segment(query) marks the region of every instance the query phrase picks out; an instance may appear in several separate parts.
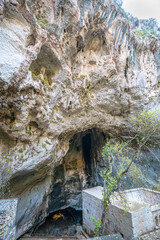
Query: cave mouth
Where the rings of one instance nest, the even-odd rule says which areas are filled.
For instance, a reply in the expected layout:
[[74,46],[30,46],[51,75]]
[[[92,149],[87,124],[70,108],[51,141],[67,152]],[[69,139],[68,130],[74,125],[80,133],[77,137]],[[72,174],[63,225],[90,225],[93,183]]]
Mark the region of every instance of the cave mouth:
[[70,139],[69,144],[69,149],[63,160],[62,164],[58,165],[54,170],[53,175],[53,181],[52,190],[50,194],[48,213],[63,209],[68,207],[72,207],[77,210],[81,210],[81,196],[82,190],[99,185],[102,185],[100,174],[100,172],[104,166],[103,159],[101,153],[106,140],[105,134],[99,129],[94,128],[86,131],[77,133]]
[[90,187],[95,186],[100,184],[101,185],[100,179],[100,175],[99,175],[101,167],[104,165],[102,156],[101,151],[102,153],[102,148],[105,144],[106,140],[106,135],[100,130],[96,128],[94,128],[81,133],[80,136],[82,144],[82,155],[84,160],[85,166],[84,173],[85,171],[86,179],[86,187],[84,185],[84,188]]
[[[69,149],[66,155],[65,155],[61,164],[54,168],[53,173],[52,188],[47,201],[48,206],[46,214],[48,217],[44,219],[45,222],[38,223],[38,220],[31,232],[40,236],[55,235],[60,237],[65,235],[74,236],[77,234],[79,234],[82,229],[81,223],[82,219],[82,190],[103,184],[101,181],[100,172],[104,166],[104,164],[101,152],[106,140],[106,136],[103,131],[96,128],[93,128],[86,131],[77,133],[70,139],[69,144]],[[60,216],[54,223],[53,218],[54,214]]]
[[92,165],[92,161],[91,159],[92,155],[91,157],[92,146],[91,137],[91,133],[87,133],[83,138],[82,136],[82,152],[85,164],[85,173],[87,177],[87,182],[89,183],[91,182],[92,170],[93,172]]
[[49,237],[55,237],[76,236],[81,235],[82,229],[81,224],[82,226],[82,211],[75,210],[74,208],[68,207],[68,208],[51,213],[49,215],[45,220],[45,222],[38,227],[36,227],[34,231],[30,231],[26,234],[29,234],[29,236],[40,237],[44,237],[42,236]]

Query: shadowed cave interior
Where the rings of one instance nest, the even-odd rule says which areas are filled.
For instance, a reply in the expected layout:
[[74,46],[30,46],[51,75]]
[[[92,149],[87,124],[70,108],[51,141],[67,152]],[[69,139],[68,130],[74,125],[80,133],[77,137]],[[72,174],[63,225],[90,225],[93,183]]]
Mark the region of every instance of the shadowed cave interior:
[[33,228],[27,233],[34,236],[59,236],[66,235],[73,236],[79,234],[81,230],[82,218],[82,200],[81,196],[82,190],[88,188],[102,184],[99,174],[100,170],[103,166],[103,161],[101,155],[102,146],[105,144],[105,140],[106,138],[103,132],[98,129],[90,129],[84,132],[77,133],[71,138],[69,150],[63,160],[62,164],[58,166],[54,169],[53,176],[53,186],[49,201],[48,216],[44,221]]
[[70,207],[68,208],[51,213],[46,219],[44,223],[39,227],[38,227],[33,231],[35,232],[31,234],[32,231],[30,231],[30,234],[33,236],[74,236],[80,234],[82,229],[81,227],[82,223],[82,211],[75,210],[75,209]]

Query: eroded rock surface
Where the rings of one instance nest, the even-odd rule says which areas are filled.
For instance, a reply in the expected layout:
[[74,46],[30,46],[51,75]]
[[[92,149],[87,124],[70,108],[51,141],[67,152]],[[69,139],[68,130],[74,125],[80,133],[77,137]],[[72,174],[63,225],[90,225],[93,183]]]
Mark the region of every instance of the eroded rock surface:
[[[160,47],[157,37],[150,35],[144,39],[140,39],[132,32],[128,20],[115,2],[108,0],[104,1],[62,0],[35,1],[23,0],[9,0],[0,2],[0,12],[1,16],[0,31],[0,123],[1,133],[0,137],[1,163],[1,176],[2,192],[5,197],[19,197],[17,224],[17,238],[30,228],[41,222],[52,211],[70,206],[78,206],[79,198],[82,188],[89,186],[86,184],[94,185],[98,178],[98,164],[102,166],[100,151],[108,134],[117,134],[121,132],[130,132],[129,119],[137,113],[145,109],[160,109],[159,99]],[[87,157],[94,162],[86,163],[85,158],[83,139],[93,154]],[[10,183],[5,186],[6,179],[10,179]],[[56,201],[60,196],[59,206],[56,205]],[[93,171],[97,174],[94,179]]]

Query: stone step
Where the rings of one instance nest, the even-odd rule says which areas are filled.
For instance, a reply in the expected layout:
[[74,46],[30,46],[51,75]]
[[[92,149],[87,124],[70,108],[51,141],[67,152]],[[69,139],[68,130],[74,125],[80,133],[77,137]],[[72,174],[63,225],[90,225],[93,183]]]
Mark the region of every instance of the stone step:
[[75,236],[71,237],[73,236],[64,236],[60,237],[56,236],[45,236],[47,237],[39,236],[34,236],[25,235],[19,239],[22,240],[50,240],[48,239],[57,240],[71,240],[69,239],[74,240],[82,239],[83,237],[83,239],[86,237],[82,236],[78,236],[74,237]]
[[49,239],[56,240],[67,240],[71,239],[72,240],[77,240],[77,238],[73,237],[58,237],[52,236],[54,237],[50,236],[52,237],[41,237],[39,236],[35,237],[37,236],[33,237],[24,237],[26,236],[22,237],[21,236],[20,240],[51,240]]

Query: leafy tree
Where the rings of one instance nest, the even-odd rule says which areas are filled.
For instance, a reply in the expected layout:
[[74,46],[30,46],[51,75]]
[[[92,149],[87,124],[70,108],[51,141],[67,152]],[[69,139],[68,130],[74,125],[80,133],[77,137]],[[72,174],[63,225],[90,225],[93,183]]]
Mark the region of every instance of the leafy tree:
[[[102,154],[103,158],[107,159],[106,168],[100,173],[104,181],[103,194],[103,209],[102,218],[97,220],[96,229],[96,235],[102,235],[103,233],[105,221],[105,217],[107,213],[109,207],[111,203],[111,196],[115,198],[115,192],[119,192],[122,202],[126,210],[128,208],[126,200],[121,190],[125,175],[128,174],[132,177],[133,180],[139,178],[141,181],[142,174],[140,169],[136,167],[135,163],[141,159],[141,152],[145,150],[149,151],[153,156],[157,160],[160,162],[159,158],[157,157],[152,149],[159,145],[160,137],[160,123],[155,111],[153,112],[148,111],[146,112],[144,111],[140,113],[139,112],[138,116],[130,120],[132,131],[132,135],[125,137],[124,136],[118,141],[107,140],[106,144],[103,148]],[[116,173],[115,175],[112,168],[116,168]],[[101,226],[98,224],[101,223]],[[99,231],[98,233],[97,228]]]

